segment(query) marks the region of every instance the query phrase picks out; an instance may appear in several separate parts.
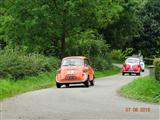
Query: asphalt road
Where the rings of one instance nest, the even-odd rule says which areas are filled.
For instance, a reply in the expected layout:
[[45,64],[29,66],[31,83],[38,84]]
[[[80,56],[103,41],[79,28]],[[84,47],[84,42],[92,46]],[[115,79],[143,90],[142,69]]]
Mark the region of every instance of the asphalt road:
[[[134,80],[138,76],[122,76],[121,73],[113,76],[96,79],[96,85],[90,88],[86,88],[80,85],[76,86],[75,85],[69,88],[65,88],[58,89],[54,87],[52,88],[39,90],[26,93],[17,96],[4,101],[0,102],[1,106],[0,112],[1,118],[0,120],[13,120],[11,119],[20,120],[59,120],[108,120],[112,119],[121,120],[119,119],[128,120],[132,119],[139,120],[160,120],[160,106],[156,104],[146,103],[134,100],[130,100],[125,98],[118,95],[117,90],[122,86]],[[143,76],[148,74],[148,70],[142,74]],[[145,112],[140,110],[145,109]]]

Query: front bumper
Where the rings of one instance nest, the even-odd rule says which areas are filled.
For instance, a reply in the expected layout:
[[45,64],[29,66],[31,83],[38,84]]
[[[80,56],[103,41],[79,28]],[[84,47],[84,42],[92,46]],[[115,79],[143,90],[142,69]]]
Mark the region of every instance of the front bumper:
[[124,73],[140,73],[140,71],[121,71]]
[[64,84],[66,83],[75,84],[83,83],[88,79],[84,80],[68,80],[60,81],[56,79],[56,82]]
[[72,80],[66,79],[63,80],[59,79],[58,78],[56,75],[56,82],[64,84],[65,83],[70,83],[74,84],[83,83],[87,80],[88,80],[88,78],[86,74],[85,77],[82,79],[77,79],[79,80],[75,79],[77,80],[72,79],[74,80],[70,79]]

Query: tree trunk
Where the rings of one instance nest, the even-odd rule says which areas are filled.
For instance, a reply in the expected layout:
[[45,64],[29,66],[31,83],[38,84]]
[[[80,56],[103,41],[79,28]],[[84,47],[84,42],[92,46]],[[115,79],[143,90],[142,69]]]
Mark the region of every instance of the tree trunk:
[[61,58],[65,57],[65,32],[63,32],[61,39]]

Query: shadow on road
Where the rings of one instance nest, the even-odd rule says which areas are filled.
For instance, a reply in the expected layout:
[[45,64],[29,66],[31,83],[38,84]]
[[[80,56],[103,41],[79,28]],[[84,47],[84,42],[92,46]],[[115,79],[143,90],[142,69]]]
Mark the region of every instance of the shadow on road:
[[[67,88],[64,84],[61,88],[61,89],[74,88],[88,88],[83,85],[71,85],[68,87]],[[90,85],[90,87],[91,87],[91,86]]]
[[133,74],[126,74],[123,76],[137,76],[139,75]]

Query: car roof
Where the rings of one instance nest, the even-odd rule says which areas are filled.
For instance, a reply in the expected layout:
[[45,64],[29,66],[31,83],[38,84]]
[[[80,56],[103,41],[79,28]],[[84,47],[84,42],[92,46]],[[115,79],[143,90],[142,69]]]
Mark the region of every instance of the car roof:
[[129,57],[125,60],[130,59],[140,60],[141,59],[133,57]]
[[86,57],[82,56],[69,56],[67,57],[62,58],[64,59],[73,58],[86,59]]

